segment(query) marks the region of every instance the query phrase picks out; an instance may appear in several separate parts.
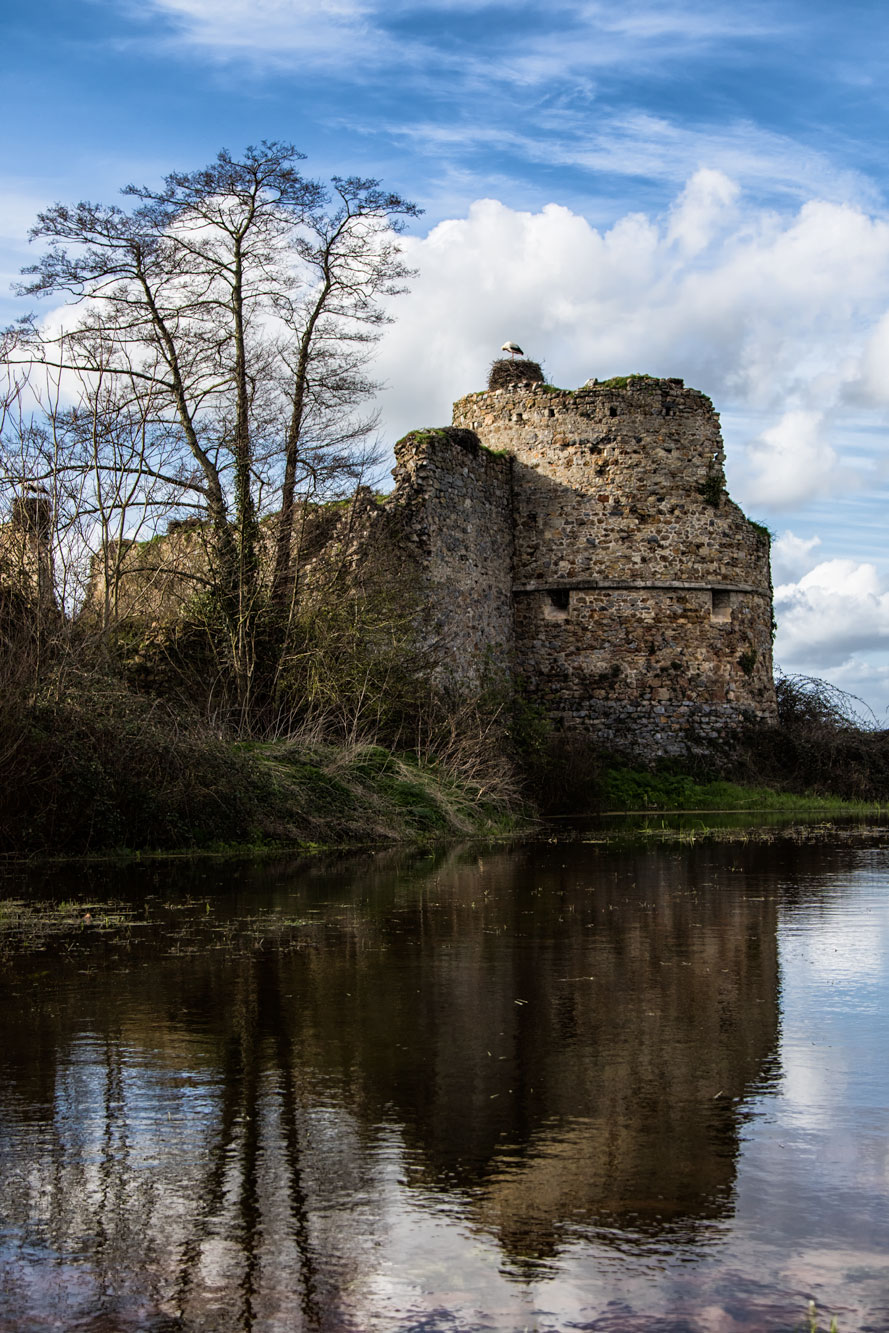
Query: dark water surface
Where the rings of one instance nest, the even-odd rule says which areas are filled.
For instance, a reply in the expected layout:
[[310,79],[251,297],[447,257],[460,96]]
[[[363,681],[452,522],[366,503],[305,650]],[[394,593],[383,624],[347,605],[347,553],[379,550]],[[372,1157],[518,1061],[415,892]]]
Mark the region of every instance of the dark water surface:
[[0,1329],[119,1333],[437,1330],[754,1330],[803,1328],[809,1298],[841,1331],[889,1329],[889,832],[864,842],[693,844],[620,851],[587,842],[345,859],[337,862],[178,863],[5,879],[0,912]]

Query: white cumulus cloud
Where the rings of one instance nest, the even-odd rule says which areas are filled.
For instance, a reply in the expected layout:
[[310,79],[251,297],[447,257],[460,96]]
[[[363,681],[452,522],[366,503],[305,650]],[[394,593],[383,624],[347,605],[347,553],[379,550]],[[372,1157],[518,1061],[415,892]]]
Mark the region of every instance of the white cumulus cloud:
[[845,559],[821,561],[794,583],[780,584],[775,588],[775,611],[778,627],[774,656],[786,669],[812,671],[834,668],[850,662],[855,655],[889,646],[889,580],[880,575],[873,564]]
[[736,221],[735,207],[741,188],[721,171],[702,168],[690,180],[671,210],[667,239],[676,243],[686,255],[697,255],[711,244],[716,234],[723,232]]
[[778,585],[792,583],[813,567],[817,560],[813,558],[813,554],[822,544],[821,537],[801,538],[788,530],[773,540],[771,548],[771,566],[774,583]]
[[844,483],[853,482],[848,468],[841,465],[836,450],[829,441],[822,412],[796,409],[785,413],[775,425],[767,429],[748,446],[748,463],[751,475],[746,490],[751,503],[768,508],[787,509],[817,496],[834,492]]
[[[629,213],[600,230],[575,211],[553,203],[535,212],[515,210],[493,199],[476,201],[465,216],[442,221],[424,237],[406,237],[407,259],[420,271],[410,295],[392,306],[396,321],[385,336],[379,366],[392,389],[382,405],[392,436],[428,419],[448,420],[452,398],[483,386],[487,364],[506,338],[516,339],[530,355],[542,361],[551,381],[573,387],[590,378],[639,371],[682,377],[711,395],[720,410],[754,413],[761,428],[748,439],[731,439],[745,502],[785,508],[833,490],[859,486],[870,465],[842,442],[851,395],[859,394],[866,374],[876,380],[880,337],[889,338],[889,222],[855,207],[815,201],[788,216],[747,204],[734,181],[719,171],[704,167],[695,173],[664,216]],[[861,410],[882,411],[871,399]]]

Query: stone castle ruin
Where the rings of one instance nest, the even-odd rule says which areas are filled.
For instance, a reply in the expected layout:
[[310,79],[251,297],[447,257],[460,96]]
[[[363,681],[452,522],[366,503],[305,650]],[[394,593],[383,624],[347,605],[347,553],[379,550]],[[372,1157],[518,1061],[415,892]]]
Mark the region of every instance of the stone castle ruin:
[[708,398],[677,380],[632,376],[562,392],[547,385],[536,362],[495,361],[488,391],[471,394],[455,403],[452,428],[411,433],[396,445],[395,491],[389,502],[408,511],[438,621],[443,658],[456,674],[485,659],[501,662],[520,677],[526,690],[557,726],[591,732],[600,742],[656,757],[726,739],[747,721],[775,722],[776,704],[772,672],[772,607],[768,532],[748,519],[726,495],[719,421]]
[[[552,388],[534,361],[506,359],[494,362],[488,389],[457,401],[451,427],[413,431],[395,445],[394,491],[379,499],[362,490],[351,505],[314,508],[300,576],[306,594],[330,595],[332,567],[354,581],[386,551],[386,568],[405,571],[421,596],[438,676],[472,688],[490,669],[520,681],[523,692],[559,728],[589,733],[601,744],[652,758],[726,742],[745,723],[777,719],[772,669],[772,608],[768,532],[748,519],[726,494],[720,424],[709,399],[678,380],[636,375],[566,391]],[[96,564],[85,611],[108,605],[108,568],[113,565],[115,614],[156,627],[180,615],[206,553],[200,526],[193,520],[148,543],[125,543]],[[48,567],[35,542],[46,525],[29,513],[16,516],[19,544],[40,588],[45,588]]]

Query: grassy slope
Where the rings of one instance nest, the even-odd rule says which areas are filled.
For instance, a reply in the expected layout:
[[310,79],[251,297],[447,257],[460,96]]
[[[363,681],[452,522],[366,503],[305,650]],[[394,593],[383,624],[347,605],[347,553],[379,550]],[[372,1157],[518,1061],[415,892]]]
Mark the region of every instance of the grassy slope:
[[326,844],[417,841],[453,836],[499,835],[515,829],[518,823],[515,814],[502,805],[485,801],[477,790],[458,783],[438,768],[420,763],[411,756],[394,754],[376,745],[343,748],[316,746],[308,748],[285,742],[242,745],[238,748],[249,755],[267,799],[255,814],[255,833],[261,840],[279,842],[309,841]]
[[42,700],[28,701],[0,693],[0,856],[78,855],[117,850],[183,850],[238,845],[364,844],[506,833],[519,822],[514,805],[505,794],[498,802],[475,786],[457,781],[441,768],[370,745],[330,746],[294,742],[234,743],[214,733],[199,719],[190,719],[120,684],[89,678]]
[[177,728],[169,718],[152,716],[141,702],[120,694],[105,701],[107,705],[35,707],[21,717],[6,746],[0,743],[0,856],[78,855],[123,850],[178,850],[249,846],[293,846],[415,842],[455,836],[497,835],[517,826],[518,817],[505,801],[492,802],[470,785],[457,782],[440,769],[373,746],[307,746],[293,742],[231,743],[198,729]]

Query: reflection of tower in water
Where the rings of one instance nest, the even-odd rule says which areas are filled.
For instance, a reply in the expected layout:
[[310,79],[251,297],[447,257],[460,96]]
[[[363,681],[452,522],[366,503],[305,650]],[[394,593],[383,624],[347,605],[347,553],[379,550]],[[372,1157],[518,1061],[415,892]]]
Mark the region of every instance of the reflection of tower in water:
[[[662,852],[601,860],[593,873],[588,847],[566,846],[509,857],[503,880],[492,865],[481,955],[470,965],[471,938],[461,924],[459,958],[447,957],[433,1029],[416,1037],[437,1047],[433,1102],[421,1108],[413,1135],[416,1182],[458,1184],[468,1191],[470,1213],[515,1256],[544,1256],[557,1248],[562,1229],[596,1225],[621,1231],[621,1244],[667,1231],[675,1240],[695,1239],[708,1222],[730,1213],[739,1133],[739,1101],[775,1076],[778,1027],[776,900],[771,894],[754,897],[726,883],[725,856],[717,850],[665,857]],[[480,897],[476,879],[465,877],[465,896]],[[498,935],[497,914],[510,917],[507,929]]]

